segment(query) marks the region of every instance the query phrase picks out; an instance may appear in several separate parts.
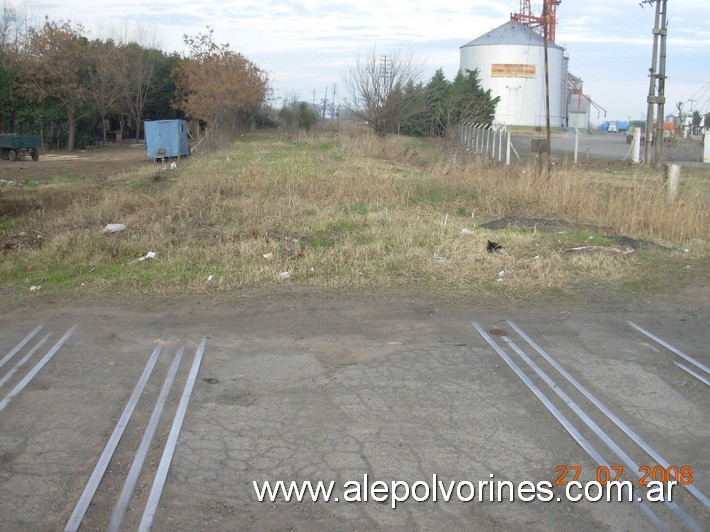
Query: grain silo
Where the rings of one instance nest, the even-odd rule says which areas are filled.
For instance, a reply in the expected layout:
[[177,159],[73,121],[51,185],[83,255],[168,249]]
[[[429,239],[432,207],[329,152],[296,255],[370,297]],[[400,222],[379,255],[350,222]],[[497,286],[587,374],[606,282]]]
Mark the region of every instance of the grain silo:
[[[491,90],[492,95],[500,97],[495,116],[496,122],[510,125],[545,128],[546,123],[544,37],[519,22],[512,20],[459,48],[461,72],[477,70],[483,88]],[[563,107],[564,48],[547,41],[548,57],[550,116],[550,126],[555,127],[565,127]]]

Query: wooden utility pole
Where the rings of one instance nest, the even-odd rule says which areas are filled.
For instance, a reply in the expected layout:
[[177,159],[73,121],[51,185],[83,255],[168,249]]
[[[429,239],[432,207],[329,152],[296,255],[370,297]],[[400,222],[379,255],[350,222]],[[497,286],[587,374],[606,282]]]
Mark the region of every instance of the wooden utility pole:
[[[664,131],[665,77],[666,55],[666,37],[667,33],[666,24],[667,0],[644,0],[640,5],[656,3],[655,20],[653,34],[653,52],[651,66],[649,73],[650,80],[649,87],[645,140],[645,162],[647,166],[659,166],[662,159],[663,135]],[[655,146],[655,153],[652,161],[651,152],[652,141]]]

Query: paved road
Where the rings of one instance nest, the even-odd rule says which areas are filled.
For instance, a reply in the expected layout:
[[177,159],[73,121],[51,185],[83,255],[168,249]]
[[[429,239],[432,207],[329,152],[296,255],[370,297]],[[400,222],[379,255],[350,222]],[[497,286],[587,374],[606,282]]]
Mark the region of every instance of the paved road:
[[[629,319],[703,365],[710,365],[707,300],[678,305],[610,304],[582,307],[490,309],[476,304],[386,295],[288,292],[275,295],[258,294],[219,303],[208,297],[114,305],[44,300],[0,308],[0,357],[5,357],[40,324],[44,327],[0,368],[0,380],[23,358],[29,357],[0,389],[0,402],[67,335],[52,357],[0,411],[0,530],[59,530],[67,524],[152,354],[159,350],[157,362],[82,522],[82,530],[104,530],[110,521],[176,352],[185,349],[135,488],[130,492],[122,529],[135,529],[140,521],[194,361],[204,337],[204,353],[153,523],[153,530],[328,530],[603,529],[647,530],[655,518],[671,529],[707,522],[708,509],[699,497],[710,494],[710,456],[709,387],[677,364],[703,371],[627,323]],[[609,464],[624,465],[623,478],[636,482],[635,468],[658,466],[658,456],[673,465],[693,467],[693,493],[682,487],[675,492],[677,505],[594,502],[402,502],[393,510],[390,502],[258,502],[252,482],[286,480],[336,481],[335,494],[343,499],[346,481],[386,481],[465,481],[553,482],[565,472],[560,466],[581,466],[581,481],[596,479],[595,451]],[[586,397],[533,348],[533,343],[587,391]],[[646,450],[592,403],[590,394],[645,445]],[[564,396],[558,396],[515,350],[525,353]],[[49,332],[53,335],[30,357],[27,352]],[[592,421],[590,425],[570,407],[571,401]],[[543,393],[553,408],[549,408],[534,394]],[[563,497],[563,486],[555,486],[554,495]],[[572,429],[552,413],[557,409]],[[519,376],[506,358],[526,376]]]
[[[632,161],[631,145],[627,143],[623,133],[595,132],[590,133],[580,132],[578,138],[578,160],[581,163],[600,160],[615,161]],[[664,145],[662,156],[663,162],[679,162],[702,163],[702,147],[695,142],[688,140],[683,140],[676,143]],[[560,162],[571,163],[574,159],[576,136],[573,131],[552,135],[551,142],[553,154]],[[520,157],[527,159],[531,153],[531,136],[513,136],[513,144]],[[645,156],[643,145],[641,151],[641,157]],[[706,166],[710,170],[710,163]]]

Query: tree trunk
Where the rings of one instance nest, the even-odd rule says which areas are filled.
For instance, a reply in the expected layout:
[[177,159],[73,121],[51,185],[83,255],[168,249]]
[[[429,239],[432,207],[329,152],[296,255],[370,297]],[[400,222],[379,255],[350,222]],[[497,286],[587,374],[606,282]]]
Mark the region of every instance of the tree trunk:
[[75,113],[73,109],[67,109],[68,138],[67,141],[67,148],[69,151],[73,151],[75,147],[75,138],[74,140],[76,125],[76,120]]
[[119,120],[119,128],[116,134],[116,142],[118,143],[122,143],[123,137],[123,133],[125,120],[123,114],[121,114]]
[[139,143],[140,139],[141,120],[140,115],[135,117],[134,118],[136,122],[136,130],[135,139],[136,143]]
[[104,115],[102,113],[101,119],[103,139],[103,141],[104,147],[107,143],[107,136],[106,119]]

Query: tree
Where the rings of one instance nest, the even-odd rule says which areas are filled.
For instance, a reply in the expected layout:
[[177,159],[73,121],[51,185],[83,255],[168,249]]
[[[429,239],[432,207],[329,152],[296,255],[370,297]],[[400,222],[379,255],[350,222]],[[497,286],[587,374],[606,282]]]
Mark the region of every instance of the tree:
[[451,108],[452,85],[450,81],[446,79],[442,69],[438,69],[432,78],[427,84],[424,89],[424,97],[425,105],[424,110],[426,118],[425,123],[426,127],[425,132],[431,136],[442,137],[446,135],[450,120]]
[[156,63],[163,53],[159,50],[146,48],[135,42],[131,42],[123,47],[127,65],[125,84],[126,88],[124,106],[127,114],[136,125],[135,134],[136,142],[140,139],[141,124],[143,119],[144,111],[148,101],[149,95],[154,79]]
[[290,102],[285,102],[283,106],[279,111],[278,116],[280,124],[284,130],[294,134],[297,130],[304,130],[308,132],[319,121],[319,114],[312,106],[305,102],[294,100]]
[[0,13],[0,66],[17,68],[23,61],[27,48],[29,22],[26,13],[24,16],[18,11],[10,5],[3,3]]
[[23,85],[41,100],[54,99],[61,103],[66,115],[68,135],[67,146],[70,151],[74,149],[76,121],[89,113],[85,105],[89,94],[89,74],[90,66],[87,39],[82,35],[83,29],[80,25],[75,28],[68,22],[50,22],[47,18],[41,30],[30,28],[29,33],[30,58],[22,78]]
[[377,135],[382,136],[397,130],[415,110],[407,104],[412,101],[406,98],[406,89],[416,83],[421,74],[422,67],[415,63],[411,55],[396,51],[386,55],[378,56],[377,50],[373,49],[366,57],[359,57],[355,65],[351,67],[344,80],[349,109],[354,115],[367,122]]
[[477,71],[467,71],[466,74],[459,72],[452,82],[447,79],[440,68],[425,86],[415,86],[407,95],[407,99],[411,101],[410,107],[418,111],[411,113],[405,124],[405,131],[411,134],[425,135],[458,139],[460,128],[471,123],[491,125],[493,121],[495,108],[500,98],[493,98],[490,90],[483,90],[478,80]]
[[692,134],[699,134],[700,132],[700,127],[703,120],[703,118],[699,111],[695,110],[692,115]]
[[13,101],[13,87],[22,64],[26,48],[28,22],[27,18],[7,3],[3,3],[0,13],[0,132],[4,132],[11,124],[15,130],[17,124],[13,124],[16,113],[15,101]]
[[147,100],[144,108],[143,117],[151,120],[176,118],[184,116],[173,106],[176,88],[175,72],[181,61],[180,55],[176,52],[169,54],[162,54],[160,57],[156,56],[156,60],[154,74]]
[[496,107],[500,100],[499,96],[494,98],[490,90],[485,90],[481,87],[477,70],[472,71],[468,70],[464,73],[459,71],[452,84],[450,96],[444,107],[442,114],[445,118],[445,129],[448,136],[458,138],[460,127],[469,124],[491,125],[494,119]]
[[187,116],[206,122],[208,127],[235,130],[245,129],[251,125],[255,114],[265,101],[269,90],[267,74],[244,56],[231,50],[228,44],[219,45],[213,41],[213,30],[208,28],[208,33],[194,37],[184,36],[185,43],[190,47],[190,54],[177,68],[177,100],[175,105],[184,111]]
[[126,87],[124,75],[126,68],[126,57],[116,45],[110,40],[103,42],[98,40],[91,43],[90,51],[91,55],[90,67],[88,71],[89,91],[90,97],[101,119],[103,140],[107,142],[107,129],[106,124],[109,113],[118,110],[117,106],[126,93]]

